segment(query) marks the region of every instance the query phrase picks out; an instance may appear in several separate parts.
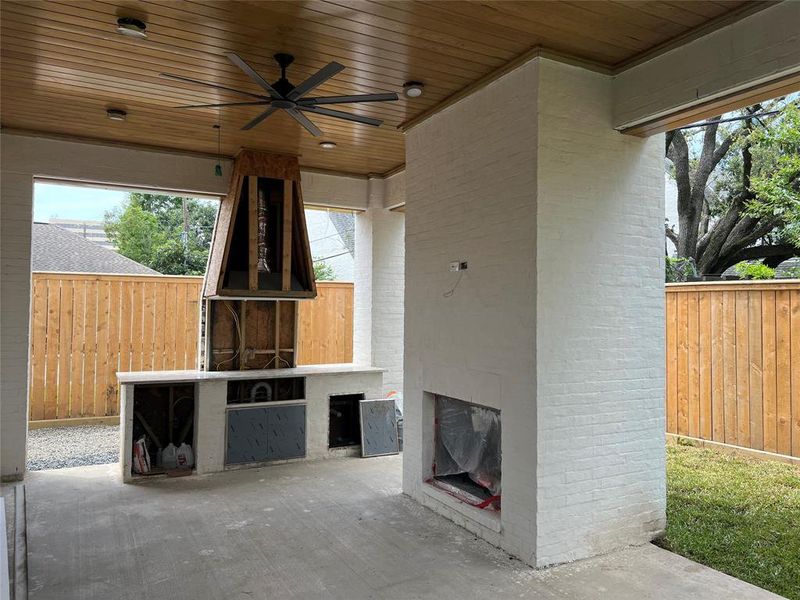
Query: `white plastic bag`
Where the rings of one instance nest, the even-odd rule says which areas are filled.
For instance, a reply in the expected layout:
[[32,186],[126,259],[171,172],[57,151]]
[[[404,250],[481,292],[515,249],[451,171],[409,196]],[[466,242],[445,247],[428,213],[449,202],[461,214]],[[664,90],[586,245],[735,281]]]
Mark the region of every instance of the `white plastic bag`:
[[151,468],[150,459],[145,438],[143,435],[141,438],[134,443],[133,452],[133,461],[132,468],[134,473],[141,474],[146,474],[150,472]]
[[178,467],[178,450],[174,444],[170,443],[163,449],[162,454],[162,465],[164,469],[173,469]]
[[194,465],[194,461],[193,452],[191,446],[183,442],[177,450],[177,466],[180,468],[192,468]]

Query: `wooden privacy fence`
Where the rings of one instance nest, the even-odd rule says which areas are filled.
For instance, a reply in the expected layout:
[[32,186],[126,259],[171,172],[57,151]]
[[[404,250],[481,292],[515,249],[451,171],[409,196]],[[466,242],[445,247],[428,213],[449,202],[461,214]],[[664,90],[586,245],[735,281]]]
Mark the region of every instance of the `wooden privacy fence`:
[[353,313],[354,291],[353,283],[345,282],[317,282],[317,298],[312,301],[300,301],[298,318],[297,337],[298,364],[304,365],[353,362]]
[[667,432],[707,440],[796,457],[800,457],[800,282],[775,280],[764,282],[733,282],[686,284],[670,284],[666,286],[666,409]]
[[195,368],[197,361],[199,322],[198,306],[202,277],[190,277],[55,273],[33,273],[30,379],[30,421],[119,415],[119,396],[115,372],[122,371],[187,369]]
[[[119,415],[119,397],[116,371],[196,369],[200,328],[198,311],[202,284],[202,277],[57,273],[33,273],[32,285],[29,416],[30,421],[111,416]],[[298,328],[302,336],[298,349],[298,364],[352,362],[353,314],[353,283],[318,282],[318,299],[300,303]]]

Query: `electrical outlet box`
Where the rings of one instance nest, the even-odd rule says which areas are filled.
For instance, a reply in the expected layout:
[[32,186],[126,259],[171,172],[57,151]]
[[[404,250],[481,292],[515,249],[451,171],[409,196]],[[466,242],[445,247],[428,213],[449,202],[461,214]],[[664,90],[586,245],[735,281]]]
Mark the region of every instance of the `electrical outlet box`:
[[466,270],[469,264],[465,261],[452,261],[449,265],[449,272],[456,272]]

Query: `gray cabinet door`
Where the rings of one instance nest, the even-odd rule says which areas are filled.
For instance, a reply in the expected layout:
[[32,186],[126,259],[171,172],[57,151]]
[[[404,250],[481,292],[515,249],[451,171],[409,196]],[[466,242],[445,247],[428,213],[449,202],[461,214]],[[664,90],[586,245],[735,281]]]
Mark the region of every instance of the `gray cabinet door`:
[[306,407],[302,405],[267,407],[267,460],[277,460],[302,457],[306,456]]
[[268,460],[267,409],[263,408],[250,408],[246,409],[229,410],[227,416],[227,464],[233,464],[255,462]]

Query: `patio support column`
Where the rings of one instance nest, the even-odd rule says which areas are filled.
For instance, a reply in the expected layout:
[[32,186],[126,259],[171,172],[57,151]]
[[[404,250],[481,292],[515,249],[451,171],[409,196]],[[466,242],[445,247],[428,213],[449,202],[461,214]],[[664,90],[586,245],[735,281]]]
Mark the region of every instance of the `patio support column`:
[[385,368],[384,383],[384,395],[393,392],[402,393],[403,369],[403,297],[404,275],[404,239],[405,221],[404,214],[385,209],[386,183],[383,178],[371,177],[368,183],[368,206],[366,210],[356,214],[355,259],[354,346],[354,362]]
[[0,362],[3,366],[0,381],[0,472],[3,480],[21,479],[25,471],[26,451],[28,399],[28,373],[30,302],[30,257],[33,199],[33,177],[31,173],[14,172],[3,165],[0,192],[0,299]]
[[[653,539],[663,528],[665,507],[663,375],[663,136],[644,139],[621,135],[612,129],[612,77],[544,59],[534,59],[415,126],[406,135],[405,435],[404,492],[535,567],[570,561]],[[502,512],[491,514],[455,501],[424,482],[433,475],[434,405],[436,393],[500,410],[502,429]],[[450,261],[468,261],[468,269],[461,274],[448,271]]]

